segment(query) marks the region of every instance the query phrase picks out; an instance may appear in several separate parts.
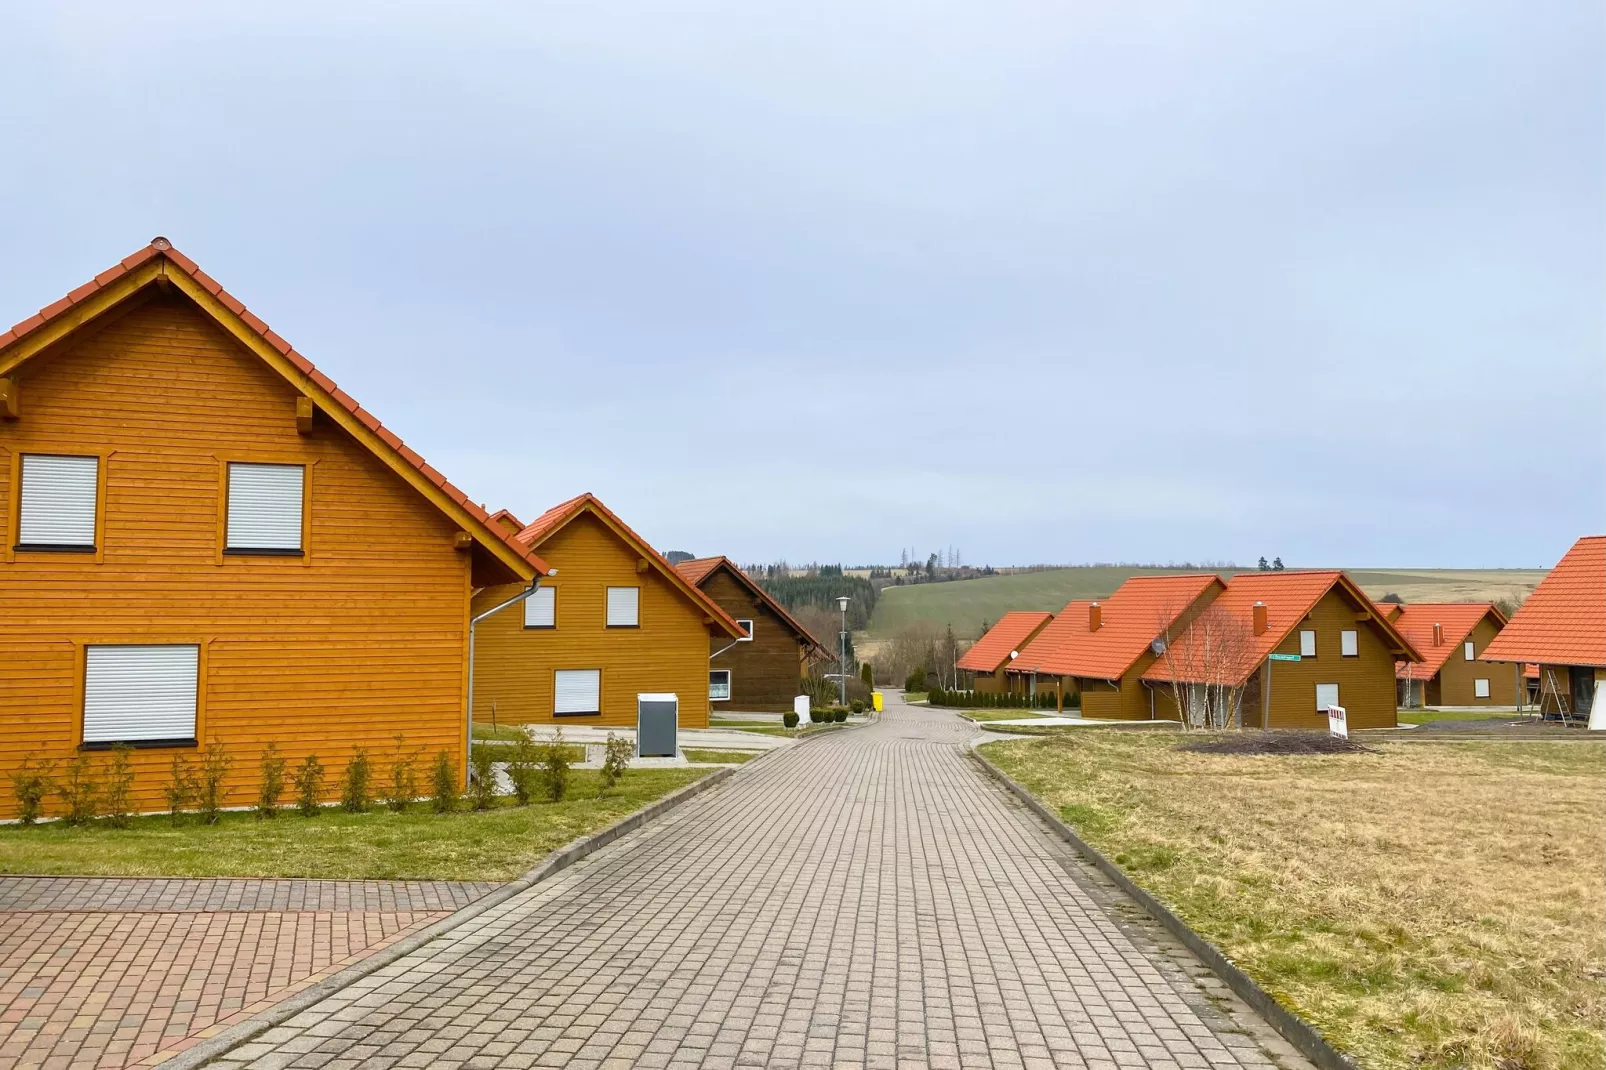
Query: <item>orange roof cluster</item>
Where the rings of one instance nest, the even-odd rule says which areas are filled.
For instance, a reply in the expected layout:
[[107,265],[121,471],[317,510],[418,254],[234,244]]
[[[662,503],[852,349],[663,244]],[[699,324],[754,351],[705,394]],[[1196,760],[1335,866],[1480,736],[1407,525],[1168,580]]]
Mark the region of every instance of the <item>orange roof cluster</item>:
[[[1212,591],[1220,592],[1225,586],[1214,573],[1131,577],[1105,602],[1072,601],[1053,623],[1031,642],[1013,667],[1017,671],[1102,679],[1118,679],[1198,601]],[[1090,622],[1096,605],[1101,625],[1095,630]]]
[[800,638],[826,655],[830,655],[831,651],[789,613],[761,586],[725,556],[715,556],[688,560],[675,564],[674,568],[691,584],[699,589],[706,580],[723,566],[740,583],[794,629]]
[[176,268],[231,312],[240,322],[290,362],[337,405],[357,419],[380,440],[495,536],[545,574],[547,565],[499,527],[491,524],[488,512],[462,492],[366,410],[238,300],[163,237],[158,236],[146,246],[0,335],[0,352],[61,317],[132,272],[153,261]]
[[1542,581],[1480,657],[1484,660],[1606,667],[1606,536],[1588,536],[1580,538]]
[[[1397,677],[1419,680],[1430,679],[1440,671],[1453,653],[1462,650],[1462,645],[1475,627],[1488,615],[1494,614],[1498,626],[1506,623],[1502,614],[1490,603],[1415,603],[1393,607],[1399,611],[1390,621],[1422,655],[1421,663],[1396,662]],[[1440,642],[1435,643],[1434,624],[1440,625]]]
[[[1408,660],[1419,661],[1421,656],[1410,642],[1377,611],[1377,607],[1343,572],[1335,570],[1289,571],[1245,572],[1235,575],[1207,612],[1213,614],[1227,613],[1242,624],[1245,638],[1239,673],[1230,682],[1234,687],[1243,683],[1288,636],[1334,586],[1345,592],[1356,606],[1369,611],[1381,630],[1404,651]],[[1188,666],[1208,660],[1199,646],[1205,641],[1197,622],[1172,640],[1167,656],[1160,659],[1141,678],[1150,682],[1169,682],[1176,673],[1179,679],[1187,679]],[[1254,606],[1258,602],[1266,606],[1267,628],[1260,636],[1253,633]]]
[[1028,639],[1054,617],[1051,613],[1039,611],[1009,611],[998,621],[965,652],[955,665],[960,670],[990,674],[1009,663],[1011,654],[1019,652]]

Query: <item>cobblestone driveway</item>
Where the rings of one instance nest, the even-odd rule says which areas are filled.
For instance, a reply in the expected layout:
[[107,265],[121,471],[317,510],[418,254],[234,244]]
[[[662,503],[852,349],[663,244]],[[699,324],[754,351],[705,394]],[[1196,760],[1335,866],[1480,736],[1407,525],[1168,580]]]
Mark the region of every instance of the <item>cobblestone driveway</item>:
[[818,739],[769,757],[640,831],[312,1006],[226,1057],[236,1067],[820,1066],[943,1067],[1267,1067],[1264,1024],[1219,1010],[1174,953],[1159,949],[1046,830],[978,770],[958,746],[974,729],[950,714],[894,705],[878,725]]

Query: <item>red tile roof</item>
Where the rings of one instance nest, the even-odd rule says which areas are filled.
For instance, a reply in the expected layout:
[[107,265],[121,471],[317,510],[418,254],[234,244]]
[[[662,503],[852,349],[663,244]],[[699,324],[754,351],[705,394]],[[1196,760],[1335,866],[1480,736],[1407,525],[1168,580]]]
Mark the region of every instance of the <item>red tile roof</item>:
[[1484,660],[1533,662],[1543,664],[1606,667],[1606,536],[1588,536],[1579,539],[1515,613],[1511,621],[1480,655]]
[[570,499],[544,512],[514,537],[532,551],[582,513],[589,512],[597,516],[635,549],[688,599],[705,610],[731,638],[746,637],[746,631],[715,602],[695,585],[687,581],[678,570],[589,491]]
[[407,446],[286,341],[166,239],[158,236],[149,244],[55,302],[0,334],[0,364],[4,364],[4,351],[143,266],[154,261],[177,270],[224,306],[237,320],[288,361],[311,382],[289,382],[327,408],[342,408],[377,436],[387,449],[421,473],[427,480],[475,522],[466,526],[480,543],[495,541],[512,550],[540,573],[547,572],[547,564],[491,521],[489,514]]
[[1054,617],[1048,612],[1010,611],[989,629],[957,662],[957,669],[991,674],[1011,661],[1011,652],[1018,652],[1031,636]]
[[[1470,633],[1486,616],[1493,615],[1497,628],[1505,623],[1504,617],[1493,605],[1486,603],[1414,603],[1396,607],[1400,612],[1390,621],[1424,657],[1421,663],[1399,662],[1396,666],[1396,676],[1418,680],[1429,680],[1440,671],[1453,653],[1459,652]],[[1442,643],[1434,644],[1434,624],[1441,625]]]
[[1012,670],[1112,680],[1120,678],[1186,611],[1210,592],[1223,590],[1223,583],[1214,573],[1132,577],[1100,604],[1101,626],[1096,632],[1090,629],[1091,602],[1073,602],[1025,649]]
[[705,581],[722,567],[739,583],[746,587],[752,595],[760,599],[796,633],[799,638],[825,656],[832,656],[831,651],[800,623],[763,588],[734,563],[724,556],[686,560],[673,566],[689,583],[700,589]]
[[[1376,605],[1343,573],[1335,570],[1307,571],[1242,572],[1234,576],[1208,610],[1211,614],[1226,613],[1242,623],[1246,640],[1231,681],[1234,686],[1241,684],[1335,586],[1342,590],[1357,607],[1372,611],[1372,621],[1409,660],[1419,661],[1421,657],[1412,644],[1376,611]],[[1167,657],[1160,658],[1141,678],[1150,682],[1169,682],[1180,667],[1204,662],[1207,656],[1195,646],[1202,640],[1192,625],[1173,640]],[[1253,605],[1263,601],[1267,610],[1267,630],[1259,636],[1252,634]]]

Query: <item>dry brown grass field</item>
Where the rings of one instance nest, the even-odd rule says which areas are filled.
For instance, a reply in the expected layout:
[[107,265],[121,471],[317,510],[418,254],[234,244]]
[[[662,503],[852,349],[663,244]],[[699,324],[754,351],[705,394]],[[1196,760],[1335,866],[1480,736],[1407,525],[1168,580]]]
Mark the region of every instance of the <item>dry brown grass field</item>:
[[1367,1068],[1476,1068],[1484,1070],[1599,1070],[1606,1059],[1606,746],[1588,741],[1543,743],[1381,743],[1369,754],[1318,756],[1220,756],[1178,752],[1179,734],[1131,734],[1082,729],[1046,738],[988,744],[984,751],[1279,998]]

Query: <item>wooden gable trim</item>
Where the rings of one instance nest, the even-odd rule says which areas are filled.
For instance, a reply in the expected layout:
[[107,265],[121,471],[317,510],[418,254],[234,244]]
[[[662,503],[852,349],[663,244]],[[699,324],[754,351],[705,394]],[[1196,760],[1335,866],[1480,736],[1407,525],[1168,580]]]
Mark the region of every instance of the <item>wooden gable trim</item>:
[[0,376],[9,376],[33,357],[129,299],[163,275],[167,261],[161,257],[155,257],[134,270],[126,273],[84,299],[52,317],[45,323],[14,342],[0,357]]

